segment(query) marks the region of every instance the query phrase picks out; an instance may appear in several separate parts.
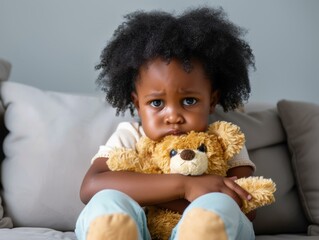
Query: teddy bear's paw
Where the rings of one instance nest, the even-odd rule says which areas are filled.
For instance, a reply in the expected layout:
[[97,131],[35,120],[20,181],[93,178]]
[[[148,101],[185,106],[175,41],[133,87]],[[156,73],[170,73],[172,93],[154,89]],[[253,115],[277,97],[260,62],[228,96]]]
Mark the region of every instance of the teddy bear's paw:
[[220,217],[214,213],[201,208],[194,208],[186,214],[179,227],[179,231],[178,238],[180,240],[196,240],[196,239],[200,240],[204,239],[217,240],[224,240],[228,239],[225,228],[224,223]]
[[130,240],[138,240],[138,232],[137,227],[135,222],[129,215],[121,213],[114,214],[110,214],[101,216],[94,219],[90,225],[87,235],[87,240],[121,240],[125,239]]
[[257,208],[268,205],[272,204],[275,200],[274,193],[276,190],[276,184],[271,180],[273,179],[268,179],[261,177],[256,177],[241,178],[236,180],[235,182],[251,194],[252,198],[250,201],[243,201],[243,204],[242,209],[244,213],[247,213]]

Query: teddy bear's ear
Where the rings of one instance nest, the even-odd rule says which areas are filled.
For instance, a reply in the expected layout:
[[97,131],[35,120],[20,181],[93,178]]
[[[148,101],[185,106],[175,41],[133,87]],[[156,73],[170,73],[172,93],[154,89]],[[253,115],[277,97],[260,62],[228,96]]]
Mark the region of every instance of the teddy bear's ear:
[[217,121],[210,125],[208,131],[209,134],[214,134],[218,136],[218,139],[221,143],[225,152],[225,157],[227,160],[231,158],[235,155],[238,154],[244,145],[245,141],[245,137],[238,126],[229,122],[223,121]]

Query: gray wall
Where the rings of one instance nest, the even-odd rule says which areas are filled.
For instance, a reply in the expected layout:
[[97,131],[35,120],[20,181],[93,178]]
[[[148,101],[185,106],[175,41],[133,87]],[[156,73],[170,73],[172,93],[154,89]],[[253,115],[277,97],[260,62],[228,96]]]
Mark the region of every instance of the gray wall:
[[98,92],[94,83],[97,73],[94,69],[94,65],[98,62],[100,51],[111,36],[113,31],[122,20],[122,16],[134,10],[141,9],[149,10],[158,9],[179,12],[188,7],[201,5],[222,6],[231,20],[248,29],[247,39],[253,48],[256,59],[257,71],[251,72],[252,92],[250,101],[257,101],[274,103],[283,98],[315,102],[319,103],[319,79],[318,75],[319,67],[319,0],[266,0],[262,1],[250,0],[204,1],[198,0],[119,0],[115,1],[93,0],[0,0],[0,57],[11,61],[13,66],[11,80],[35,86],[42,89],[82,93],[97,94]]

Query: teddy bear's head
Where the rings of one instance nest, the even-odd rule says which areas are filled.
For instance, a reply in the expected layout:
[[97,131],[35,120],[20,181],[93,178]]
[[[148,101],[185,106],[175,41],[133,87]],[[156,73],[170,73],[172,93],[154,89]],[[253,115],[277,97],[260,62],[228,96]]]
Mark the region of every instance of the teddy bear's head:
[[146,149],[154,164],[160,169],[162,173],[177,173],[185,175],[200,175],[206,173],[215,174],[225,176],[228,169],[227,161],[241,150],[244,144],[244,135],[237,126],[227,122],[215,122],[209,126],[208,131],[204,132],[196,132],[192,131],[186,134],[177,136],[171,135],[167,136],[160,141],[155,142],[145,137],[139,144],[138,149]]

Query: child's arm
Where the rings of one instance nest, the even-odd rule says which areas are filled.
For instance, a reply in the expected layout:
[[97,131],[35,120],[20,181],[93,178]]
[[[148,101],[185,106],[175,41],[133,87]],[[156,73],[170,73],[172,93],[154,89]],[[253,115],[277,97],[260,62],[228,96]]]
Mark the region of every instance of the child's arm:
[[227,175],[228,177],[232,177],[236,176],[238,178],[247,177],[252,176],[253,172],[254,171],[252,167],[248,166],[241,166],[239,167],[235,167],[228,170]]
[[[158,206],[168,209],[176,211],[180,213],[183,213],[184,209],[188,206],[190,202],[185,199],[179,199],[170,202],[159,204]],[[242,166],[244,167],[239,167],[233,168],[228,171],[228,177],[235,177],[239,178],[251,176],[253,172],[253,171],[252,167],[248,166]],[[252,212],[246,215],[252,220],[254,217],[256,213],[252,211]],[[235,200],[236,200],[239,205],[240,207],[242,202],[240,196],[237,196]]]
[[144,174],[140,173],[119,171],[120,172],[113,172],[109,170],[106,164],[106,158],[97,158],[92,164],[83,180],[80,193],[81,199],[84,203],[88,202],[94,194],[103,189],[116,189],[127,194],[140,204],[141,206],[150,205],[154,205],[168,202],[179,199],[185,199],[190,202],[200,196],[210,192],[222,192],[232,197],[238,202],[242,202],[237,200],[239,197],[247,199],[248,193],[237,185],[232,179],[213,175],[195,176],[197,177],[185,176],[178,174]]
[[145,174],[133,172],[119,171],[110,171],[106,163],[107,158],[98,158],[92,163],[83,180],[80,192],[80,196],[83,203],[87,203],[92,198],[94,194],[104,189],[115,189],[125,193],[131,197],[142,206],[147,205],[152,205],[181,198],[183,192],[182,175],[174,174],[165,175],[159,174]]

